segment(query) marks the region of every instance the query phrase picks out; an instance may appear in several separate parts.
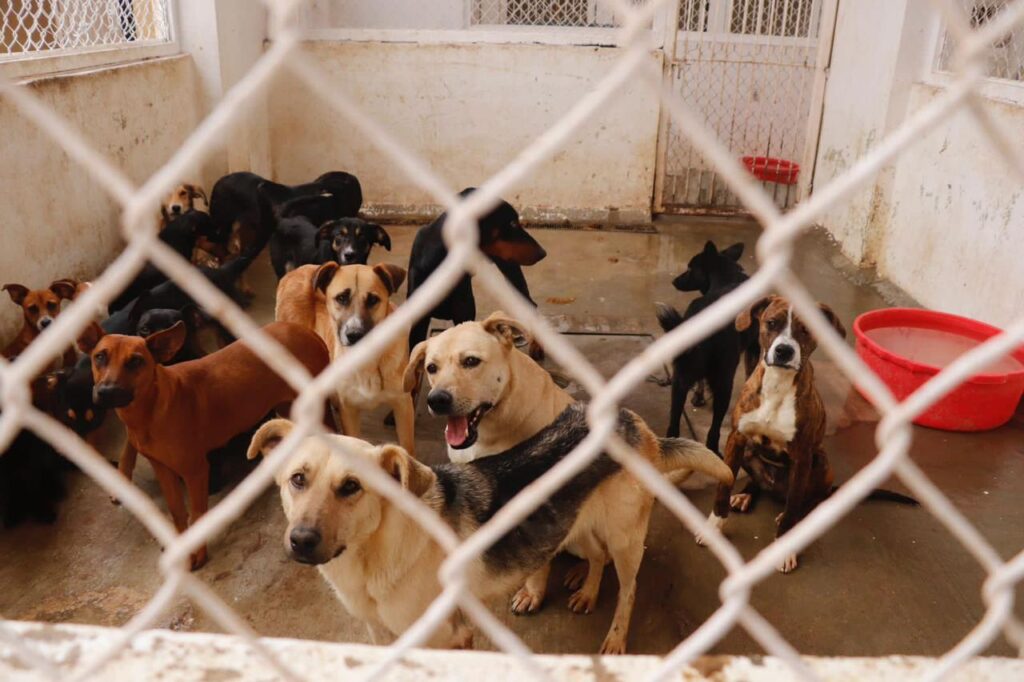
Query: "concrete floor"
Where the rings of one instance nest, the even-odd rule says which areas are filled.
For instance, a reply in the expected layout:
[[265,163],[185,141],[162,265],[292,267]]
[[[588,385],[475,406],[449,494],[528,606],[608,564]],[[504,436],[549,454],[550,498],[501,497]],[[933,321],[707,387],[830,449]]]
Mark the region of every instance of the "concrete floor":
[[[803,554],[799,570],[788,576],[774,575],[753,591],[753,604],[801,653],[826,655],[940,654],[961,639],[982,616],[982,569],[926,511],[882,503],[861,505]],[[661,300],[684,306],[688,299],[671,288],[670,281],[709,237],[722,246],[741,240],[748,245],[743,264],[755,269],[752,247],[758,229],[747,221],[659,220],[654,234],[595,231],[536,230],[550,257],[527,272],[540,308],[608,377],[659,333],[651,302]],[[54,526],[25,526],[0,533],[0,615],[13,619],[119,625],[128,621],[158,589],[158,546],[139,523],[82,474],[72,479],[71,494]],[[343,611],[315,570],[286,560],[282,546],[284,521],[276,491],[270,489],[210,547],[211,561],[198,573],[263,635],[366,642],[366,631]],[[1019,416],[1010,425],[989,433],[966,435],[916,428],[912,457],[1006,558],[1024,547],[1024,508],[1018,503],[1024,487],[1024,420]],[[632,625],[629,650],[636,653],[665,653],[697,627],[719,606],[718,589],[724,569],[660,506],[652,520]],[[611,569],[595,614],[575,616],[566,609],[567,591],[560,585],[568,561],[558,560],[547,604],[537,616],[517,618],[499,601],[493,609],[534,651],[595,653],[610,622],[617,588]],[[890,304],[899,293],[856,272],[823,235],[805,236],[796,252],[795,270],[818,298],[829,303],[850,327],[857,313]],[[821,352],[815,356],[817,379],[829,412],[828,449],[841,482],[871,460],[876,416]],[[765,500],[751,516],[734,516],[728,533],[744,557],[753,557],[772,538],[777,505]],[[670,389],[646,382],[626,402],[660,432],[665,429]],[[199,608],[183,599],[159,619],[157,626],[180,630],[219,630]],[[416,423],[421,457],[430,463],[444,459],[441,422],[430,417],[421,404]],[[274,281],[268,262],[260,262],[254,315],[263,320],[272,318]],[[392,226],[393,252],[376,251],[375,258],[405,265],[414,227]],[[759,653],[759,647],[738,628],[713,648],[712,653]],[[140,459],[135,480],[148,494],[160,498],[151,469]],[[391,438],[378,413],[365,419],[371,438]],[[701,438],[709,420],[708,409],[688,409]],[[710,509],[712,490],[688,493],[700,509]],[[493,301],[477,296],[481,316],[493,310]],[[1011,648],[999,640],[988,653],[1008,655]]]

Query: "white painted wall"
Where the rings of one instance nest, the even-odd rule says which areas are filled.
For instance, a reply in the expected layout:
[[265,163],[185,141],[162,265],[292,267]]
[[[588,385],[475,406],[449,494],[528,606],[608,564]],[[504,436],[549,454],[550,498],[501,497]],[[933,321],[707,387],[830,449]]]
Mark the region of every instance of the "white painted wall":
[[467,1],[462,0],[312,0],[305,10],[309,25],[318,28],[427,29],[463,29],[466,25]]
[[[118,211],[112,199],[42,132],[4,100],[0,99],[0,197],[0,227],[3,231],[4,248],[0,250],[0,271],[4,280],[38,289],[61,277],[94,278],[122,249]],[[36,79],[29,86],[48,106],[75,125],[95,147],[136,182],[142,182],[167,160],[199,121],[194,70],[190,57],[179,56],[84,72]],[[0,302],[0,339],[8,341],[20,326],[21,312],[4,294]]]
[[[507,164],[593,88],[623,54],[620,49],[572,46],[471,44],[435,45],[318,42],[308,44],[309,51],[332,77],[336,88],[350,96],[363,110],[411,150],[427,161],[453,189],[478,184]],[[611,213],[623,220],[646,220],[650,215],[659,109],[655,92],[634,79],[554,156],[505,197],[532,219],[604,219]],[[283,79],[270,99],[272,151],[276,179],[286,182],[306,181],[329,169],[344,169],[356,174],[362,181],[366,203],[392,213],[423,214],[432,199],[399,171],[393,162],[328,106],[290,79]],[[650,59],[660,66],[661,52],[652,52]]]
[[[1020,305],[1011,292],[1024,290],[1024,268],[1020,267],[1021,226],[1024,222],[1023,189],[1008,177],[1008,172],[966,117],[960,114],[914,144],[848,202],[827,212],[821,221],[853,261],[875,268],[925,306],[1004,326],[1020,314]],[[910,115],[936,98],[943,89],[929,84],[937,19],[926,0],[860,0],[840,4],[814,183],[819,188],[846,169]],[[987,108],[1008,132],[1024,130],[1024,106],[987,100]]]

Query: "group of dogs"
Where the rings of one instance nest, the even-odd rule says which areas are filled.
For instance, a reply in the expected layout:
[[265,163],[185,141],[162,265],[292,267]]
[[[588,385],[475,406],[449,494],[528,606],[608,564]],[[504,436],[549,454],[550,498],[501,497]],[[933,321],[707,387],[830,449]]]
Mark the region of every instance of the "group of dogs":
[[[430,312],[339,386],[324,415],[330,435],[306,438],[276,475],[287,522],[284,547],[294,561],[316,565],[348,611],[367,623],[374,642],[401,635],[442,591],[437,572],[446,554],[430,536],[330,449],[333,444],[379,468],[436,513],[463,539],[489,521],[507,502],[553,467],[589,434],[584,410],[537,361],[543,354],[524,325],[499,312],[479,321],[468,274]],[[251,460],[272,450],[294,427],[284,416],[296,395],[289,385],[156,268],[147,266],[83,334],[62,359],[63,367],[39,377],[33,384],[33,403],[88,439],[112,409],[125,427],[126,441],[117,466],[130,481],[138,453],[151,463],[175,526],[182,532],[208,509],[209,494],[224,484],[218,458],[242,450]],[[252,295],[244,272],[265,246],[278,278],[274,321],[263,329],[314,376],[345,355],[396,309],[395,296],[407,279],[407,297],[426,281],[448,254],[441,235],[446,214],[417,231],[407,268],[387,263],[367,265],[372,247],[392,248],[385,229],[358,217],[363,193],[355,176],[335,170],[303,185],[285,186],[246,172],[221,177],[208,196],[192,184],[178,187],[161,207],[161,240],[193,263],[218,288],[243,303]],[[668,437],[658,438],[636,413],[620,410],[616,432],[637,453],[675,482],[698,472],[719,483],[710,523],[720,529],[730,511],[749,512],[762,490],[784,503],[777,534],[782,535],[834,491],[833,476],[822,447],[826,418],[809,359],[816,342],[786,300],[771,295],[758,301],[727,326],[675,359]],[[468,585],[481,599],[510,594],[514,613],[534,613],[545,600],[551,559],[564,549],[582,559],[565,577],[573,612],[589,613],[596,604],[605,565],[612,562],[620,584],[616,609],[601,652],[624,653],[653,495],[604,453],[470,565]],[[52,522],[63,488],[60,470],[69,466],[44,442],[25,430],[0,458],[0,511],[7,526],[26,518]],[[702,294],[683,314],[659,304],[658,318],[667,332],[745,281],[739,244],[720,251],[710,241],[674,282],[677,288]],[[514,207],[503,201],[479,221],[479,247],[532,304],[522,268],[545,258],[545,250],[523,228]],[[24,311],[24,328],[3,354],[13,359],[89,284],[60,279],[41,291],[10,283],[3,287]],[[415,459],[415,401],[425,374],[428,412],[443,419],[449,463],[429,467]],[[705,446],[677,436],[685,399],[696,385],[695,402],[706,384],[712,396],[713,418]],[[382,405],[391,408],[398,444],[374,445],[360,439],[362,413]],[[429,639],[433,647],[471,647],[472,631],[458,610]],[[731,402],[733,377],[742,356],[748,377],[734,410],[723,459],[717,455],[720,426]],[[455,325],[428,339],[431,318],[452,321]],[[821,310],[841,335],[846,333],[836,314],[823,304]],[[750,478],[742,493],[731,492],[741,467]],[[205,545],[190,557],[193,570],[208,561]],[[895,493],[876,491],[877,497],[913,502]],[[778,569],[787,573],[797,566],[792,555]],[[211,337],[220,348],[206,354]]]

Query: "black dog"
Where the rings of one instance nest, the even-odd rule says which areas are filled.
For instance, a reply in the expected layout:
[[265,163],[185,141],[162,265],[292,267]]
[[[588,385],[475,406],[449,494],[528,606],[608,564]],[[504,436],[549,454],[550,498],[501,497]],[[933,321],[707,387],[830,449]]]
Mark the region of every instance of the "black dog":
[[192,303],[181,310],[169,309],[153,309],[147,310],[140,315],[136,329],[136,336],[146,337],[169,328],[179,322],[183,322],[186,330],[186,339],[178,353],[165,364],[172,364],[200,358],[206,354],[202,348],[199,339],[199,331],[210,322],[199,308]]
[[[322,175],[311,183],[289,186],[270,181],[254,173],[244,172],[231,173],[219,179],[210,193],[210,216],[218,230],[232,233],[237,223],[242,252],[250,252],[255,244],[264,245],[270,240],[275,220],[267,220],[264,198],[276,215],[284,204],[301,197],[314,197],[310,203],[302,205],[306,214],[314,214],[320,222],[312,221],[317,225],[328,219],[357,215],[362,203],[361,185],[356,177],[345,172],[333,171]],[[299,212],[299,208],[294,206],[293,211]]]
[[[758,359],[757,332],[738,332],[733,324],[728,324],[674,359],[671,405],[667,437],[678,437],[686,397],[692,387],[700,381],[707,381],[712,394],[713,406],[712,422],[706,440],[707,447],[718,452],[721,425],[730,403],[734,378],[741,354],[744,355],[747,376],[753,371]],[[702,251],[691,259],[686,270],[673,281],[673,286],[682,291],[699,290],[703,295],[691,302],[682,316],[671,306],[656,303],[658,321],[666,333],[700,312],[747,280],[748,276],[738,262],[745,246],[740,242],[719,252],[713,241],[708,241]]]
[[[521,227],[518,213],[509,203],[502,201],[497,207],[478,221],[480,250],[491,259],[510,283],[534,306],[521,266],[532,266],[547,255],[539,243]],[[411,249],[408,273],[407,298],[411,296],[440,265],[448,253],[442,237],[442,230],[447,217],[446,213],[417,232]],[[431,318],[451,321],[456,324],[476,319],[475,300],[470,276],[466,275],[431,312],[413,326],[409,338],[410,350],[426,338]],[[476,189],[468,187],[460,193],[463,198]]]
[[367,264],[372,247],[379,244],[387,250],[391,251],[391,239],[387,232],[379,225],[357,218],[343,218],[325,223],[319,229],[319,240],[327,250],[329,259],[334,260],[341,265]]

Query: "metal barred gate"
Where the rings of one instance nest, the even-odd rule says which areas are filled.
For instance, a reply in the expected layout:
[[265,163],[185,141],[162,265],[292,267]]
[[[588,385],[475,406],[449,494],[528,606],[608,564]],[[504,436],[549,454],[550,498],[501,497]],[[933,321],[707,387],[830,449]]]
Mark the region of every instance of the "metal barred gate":
[[[814,158],[828,55],[837,0],[680,0],[678,19],[666,39],[666,77],[670,87],[696,111],[736,157],[768,179],[763,184],[780,208],[789,208],[807,192]],[[739,200],[676,124],[664,117],[659,140],[659,171],[654,208],[661,212],[727,212],[743,210]]]

